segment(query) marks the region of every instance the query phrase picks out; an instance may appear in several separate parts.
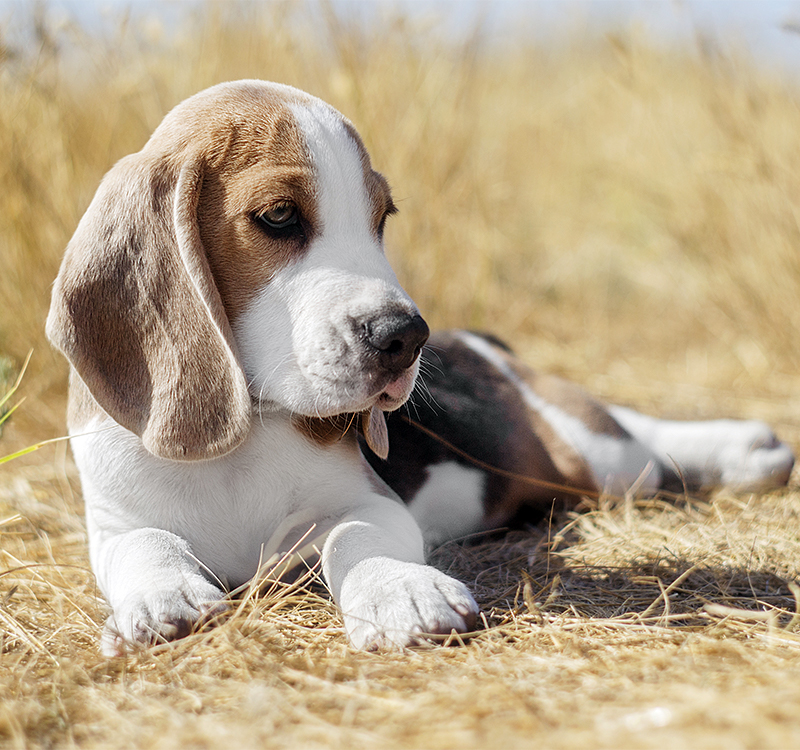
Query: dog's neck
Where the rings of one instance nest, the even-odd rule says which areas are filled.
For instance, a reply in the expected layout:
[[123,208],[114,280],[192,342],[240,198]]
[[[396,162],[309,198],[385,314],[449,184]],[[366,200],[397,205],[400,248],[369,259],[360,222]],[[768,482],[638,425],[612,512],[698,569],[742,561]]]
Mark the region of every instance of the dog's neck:
[[325,447],[346,439],[355,439],[360,425],[360,414],[350,413],[345,413],[325,418],[318,418],[295,414],[291,415],[291,424],[309,439],[321,446]]

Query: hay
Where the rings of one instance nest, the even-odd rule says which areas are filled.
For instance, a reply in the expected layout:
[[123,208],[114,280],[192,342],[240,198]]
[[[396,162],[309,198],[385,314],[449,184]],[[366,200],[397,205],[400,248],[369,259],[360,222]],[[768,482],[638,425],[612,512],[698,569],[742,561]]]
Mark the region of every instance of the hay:
[[717,747],[722,736],[731,747],[790,747],[800,735],[792,705],[800,696],[798,586],[800,491],[737,498],[601,501],[599,508],[523,531],[442,546],[432,557],[435,565],[469,583],[482,608],[482,628],[462,642],[398,653],[358,653],[348,647],[339,618],[322,585],[312,577],[241,599],[217,626],[178,642],[115,659],[102,659],[97,642],[105,611],[89,572],[77,493],[72,464],[43,463],[8,474],[0,495],[0,742],[12,747],[207,747],[232,740],[242,747],[336,747],[443,748],[485,745],[527,747],[534,736],[549,747]]

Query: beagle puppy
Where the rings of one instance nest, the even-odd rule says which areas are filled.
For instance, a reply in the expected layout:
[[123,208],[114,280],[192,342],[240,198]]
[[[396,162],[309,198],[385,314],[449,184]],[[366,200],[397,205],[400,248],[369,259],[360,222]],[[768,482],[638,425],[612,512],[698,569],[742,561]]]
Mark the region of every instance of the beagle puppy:
[[[622,492],[634,485],[648,492],[673,484],[767,487],[787,482],[793,454],[762,423],[671,423],[596,403],[572,385],[528,371],[504,346],[490,337],[464,332],[443,333],[426,346],[428,327],[396,278],[383,253],[383,225],[395,209],[387,182],[375,171],[354,126],[324,102],[288,86],[249,80],[215,86],[188,99],[169,113],[140,152],[120,160],[105,177],[70,242],[54,286],[46,333],[71,364],[68,425],[84,492],[92,568],[112,611],[101,640],[105,654],[177,638],[224,608],[227,595],[271,567],[277,576],[292,552],[314,546],[351,643],[358,648],[403,647],[430,635],[469,631],[479,610],[464,584],[425,564],[425,546],[510,522],[526,507],[549,507],[553,498],[597,490]],[[408,406],[421,363],[426,372]]]

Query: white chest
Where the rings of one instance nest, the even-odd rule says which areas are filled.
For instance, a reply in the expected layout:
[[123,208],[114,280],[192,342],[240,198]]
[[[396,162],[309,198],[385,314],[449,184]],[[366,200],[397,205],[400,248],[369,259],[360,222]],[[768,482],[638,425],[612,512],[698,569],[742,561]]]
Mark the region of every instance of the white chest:
[[134,529],[151,527],[169,531],[187,540],[199,561],[230,585],[238,585],[254,575],[262,561],[272,553],[288,549],[313,527],[313,534],[324,532],[371,488],[366,469],[355,446],[345,442],[322,448],[301,434],[281,415],[267,415],[255,421],[250,434],[242,445],[227,456],[207,461],[177,462],[156,458],[145,450],[136,436],[117,426],[72,439],[73,451],[82,476],[91,549],[98,547],[106,537]]

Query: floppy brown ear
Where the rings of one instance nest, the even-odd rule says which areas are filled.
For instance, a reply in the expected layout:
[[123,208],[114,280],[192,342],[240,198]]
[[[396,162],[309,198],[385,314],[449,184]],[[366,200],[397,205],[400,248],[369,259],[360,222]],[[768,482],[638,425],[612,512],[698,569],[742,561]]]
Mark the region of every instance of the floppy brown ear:
[[101,407],[117,422],[141,437],[146,448],[157,456],[173,459],[211,458],[229,452],[243,440],[249,428],[251,407],[245,377],[237,359],[230,328],[199,235],[196,213],[203,168],[199,158],[180,165],[164,157],[141,153],[123,159],[107,174],[69,244],[54,286],[46,331],[52,343],[64,353]]

